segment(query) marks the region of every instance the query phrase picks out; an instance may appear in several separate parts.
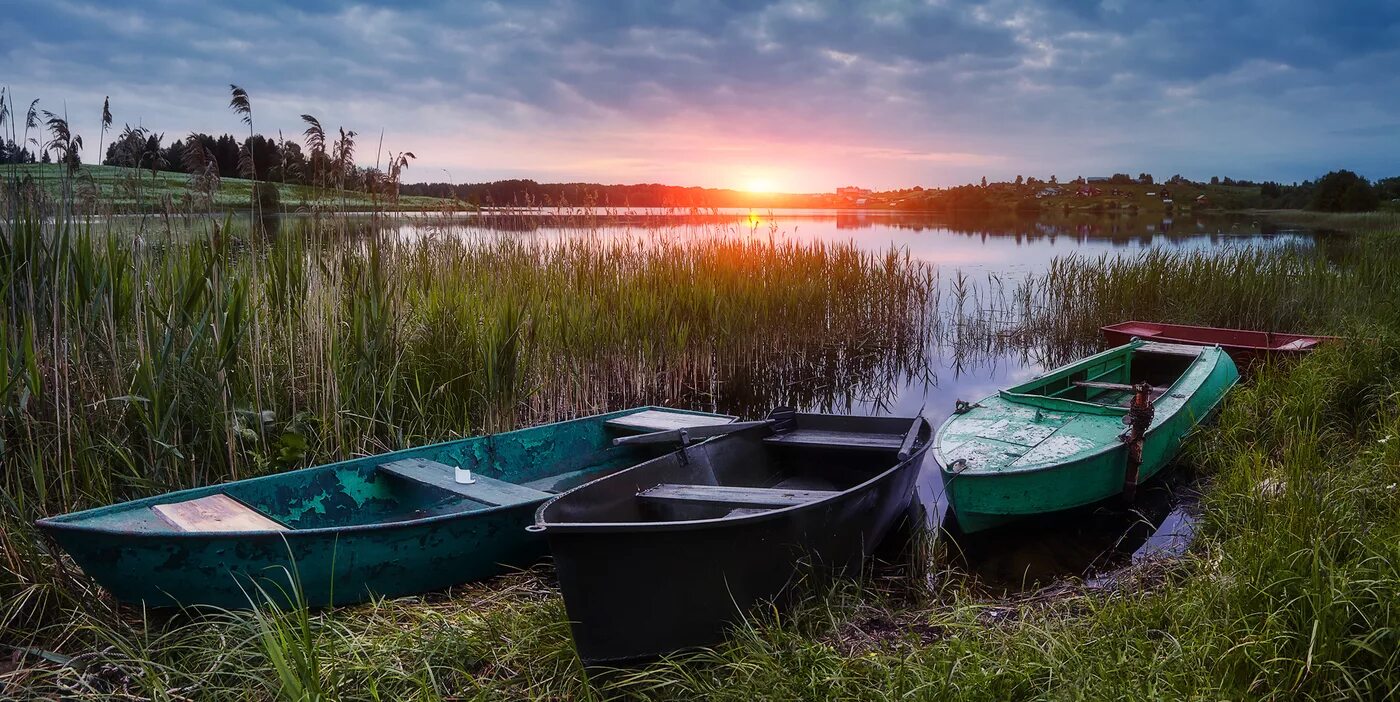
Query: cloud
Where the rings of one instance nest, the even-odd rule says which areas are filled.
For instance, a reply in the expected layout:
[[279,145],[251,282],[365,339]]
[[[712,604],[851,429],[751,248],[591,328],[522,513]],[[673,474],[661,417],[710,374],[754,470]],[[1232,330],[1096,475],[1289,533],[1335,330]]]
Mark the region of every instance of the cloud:
[[47,107],[66,105],[80,131],[110,94],[118,122],[141,123],[168,134],[238,129],[224,92],[231,81],[250,90],[260,131],[296,133],[302,112],[385,139],[387,146],[420,154],[408,177],[488,179],[510,176],[609,181],[642,178],[685,184],[724,185],[738,172],[784,173],[771,179],[790,189],[824,189],[850,181],[880,187],[961,183],[981,177],[1150,171],[1292,180],[1344,164],[1374,176],[1400,161],[1400,139],[1386,128],[1400,108],[1400,5],[1390,1],[1333,3],[1291,0],[1220,3],[1041,0],[935,1],[693,0],[659,3],[646,0],[450,2],[419,4],[311,2],[195,5],[169,0],[110,2],[24,2],[0,22],[6,78],[20,101],[39,96]]

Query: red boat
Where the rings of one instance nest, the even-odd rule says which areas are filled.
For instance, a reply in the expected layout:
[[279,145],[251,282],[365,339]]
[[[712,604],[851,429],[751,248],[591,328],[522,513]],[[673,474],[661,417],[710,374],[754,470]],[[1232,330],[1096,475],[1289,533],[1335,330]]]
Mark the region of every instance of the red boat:
[[1321,343],[1335,341],[1339,337],[1292,334],[1137,321],[1128,321],[1101,327],[1105,338],[1111,346],[1123,345],[1134,338],[1168,342],[1214,346],[1219,345],[1238,363],[1245,363],[1270,357],[1293,357],[1308,352]]

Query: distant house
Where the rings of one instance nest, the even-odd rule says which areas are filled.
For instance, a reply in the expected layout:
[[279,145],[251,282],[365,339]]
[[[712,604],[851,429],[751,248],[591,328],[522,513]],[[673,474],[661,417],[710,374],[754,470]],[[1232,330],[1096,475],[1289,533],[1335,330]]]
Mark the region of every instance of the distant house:
[[871,190],[853,186],[839,187],[835,190],[837,196],[853,200],[866,197],[872,194]]
[[1206,195],[1202,194],[1195,198],[1195,205],[1209,205],[1210,203],[1209,199]]
[[1061,194],[1061,190],[1058,188],[1051,187],[1049,188],[1045,188],[1039,191],[1036,195],[1037,198],[1053,197]]
[[1085,179],[1087,183],[1107,183],[1111,182],[1111,177],[1088,177]]

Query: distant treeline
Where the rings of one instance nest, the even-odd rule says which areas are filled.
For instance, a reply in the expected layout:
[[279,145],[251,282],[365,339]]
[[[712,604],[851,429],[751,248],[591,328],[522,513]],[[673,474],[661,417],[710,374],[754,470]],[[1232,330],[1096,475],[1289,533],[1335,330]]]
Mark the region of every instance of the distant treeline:
[[284,139],[275,140],[260,134],[239,139],[229,134],[217,135],[194,133],[164,145],[164,135],[138,128],[127,128],[105,150],[103,165],[193,174],[211,171],[221,178],[240,178],[301,185],[324,185],[359,191],[365,190],[383,180],[381,169],[354,166],[352,160],[355,132],[342,133],[341,138],[306,153],[298,142]]
[[[10,139],[0,138],[0,164],[28,164],[37,162],[33,152],[28,148]],[[51,162],[48,152],[44,152],[42,162],[47,163]]]
[[454,184],[441,182],[404,184],[400,187],[401,194],[455,199],[480,205],[495,206],[551,206],[695,208],[759,206],[781,208],[827,206],[830,196],[820,195],[753,193],[733,190],[675,186],[656,184],[610,185],[590,183],[542,184],[532,180],[515,179],[483,183]]
[[[1288,185],[1271,182],[1259,183],[1262,207],[1273,209],[1306,209],[1330,212],[1360,212],[1376,210],[1383,202],[1400,201],[1400,177],[1391,177],[1377,180],[1373,183],[1351,171],[1342,170],[1329,173],[1317,180]],[[1249,186],[1256,184],[1235,180],[1233,184]]]
[[[988,194],[1000,187],[1031,188],[1062,185],[1053,175],[1046,181],[1017,176],[1014,183],[986,183],[941,189],[916,188],[872,194],[868,203],[830,194],[780,194],[654,184],[610,185],[591,183],[543,183],[522,179],[460,184],[442,182],[402,184],[400,178],[414,156],[410,153],[391,154],[383,167],[359,167],[354,164],[355,131],[326,132],[315,118],[304,114],[306,149],[297,141],[256,134],[249,137],[195,133],[166,144],[163,135],[129,125],[104,148],[103,165],[194,174],[201,182],[236,177],[288,184],[330,187],[354,191],[435,197],[488,206],[532,206],[709,208],[734,207],[807,208],[865,206],[917,210],[984,210],[999,206]],[[1331,212],[1373,211],[1386,203],[1400,202],[1400,176],[1370,181],[1349,170],[1338,170],[1314,180],[1290,184],[1211,177],[1209,185],[1258,189],[1257,207],[1272,209],[1306,209]],[[31,144],[0,137],[0,164],[51,162],[67,142],[56,137],[52,140],[27,139]],[[1094,183],[1153,185],[1153,175],[1118,173],[1103,179],[1076,178],[1063,185]],[[1165,180],[1162,185],[1200,185],[1177,175]],[[66,135],[67,124],[51,116],[46,124],[51,132],[58,123]],[[1033,199],[1018,204],[1034,207]],[[31,104],[29,122],[36,117]]]

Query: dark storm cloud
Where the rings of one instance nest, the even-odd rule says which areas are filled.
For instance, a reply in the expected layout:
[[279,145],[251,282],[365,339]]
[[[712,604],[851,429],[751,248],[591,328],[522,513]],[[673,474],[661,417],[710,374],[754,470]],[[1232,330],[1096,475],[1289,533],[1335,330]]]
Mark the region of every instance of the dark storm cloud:
[[[25,5],[0,20],[5,76],[21,101],[32,96],[85,111],[111,93],[119,121],[139,119],[167,131],[234,129],[222,92],[231,81],[249,88],[263,129],[297,130],[297,114],[308,111],[370,131],[378,126],[429,153],[424,161],[489,178],[549,162],[529,149],[542,133],[590,169],[577,177],[606,177],[607,164],[626,164],[616,180],[647,172],[689,183],[684,171],[668,172],[636,134],[697,134],[694,150],[746,150],[766,140],[778,145],[774,158],[820,147],[855,180],[884,184],[965,180],[980,172],[1077,173],[1134,169],[1298,178],[1340,165],[1378,172],[1400,160],[1400,140],[1385,128],[1400,111],[1400,2],[1266,2],[989,0],[985,2],[743,2],[736,0],[420,3],[252,2],[203,5],[163,0],[120,4],[66,0]],[[474,146],[435,150],[418,144],[455,139]]]

